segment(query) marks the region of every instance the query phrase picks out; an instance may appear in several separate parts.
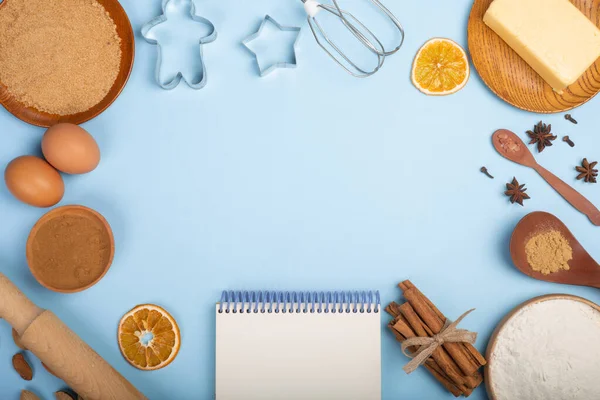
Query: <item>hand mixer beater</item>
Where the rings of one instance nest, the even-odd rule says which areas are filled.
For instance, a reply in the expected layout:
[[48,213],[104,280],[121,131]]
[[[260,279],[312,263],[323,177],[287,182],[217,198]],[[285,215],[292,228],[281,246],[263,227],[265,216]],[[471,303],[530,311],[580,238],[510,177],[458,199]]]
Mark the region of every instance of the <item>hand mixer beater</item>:
[[[378,0],[370,0],[393,24],[399,32],[401,36],[399,44],[391,50],[386,50],[384,46],[377,36],[352,14],[340,8],[337,0],[332,0],[332,5],[319,3],[315,0],[301,0],[304,4],[305,9],[309,26],[318,44],[337,64],[354,77],[362,78],[370,76],[376,73],[382,66],[386,57],[396,53],[402,46],[404,39],[404,31],[402,25],[393,13],[388,9]],[[371,69],[364,69],[356,64],[333,40],[324,30],[317,20],[317,15],[323,12],[327,12],[337,17],[345,28],[357,39],[359,43],[370,51],[377,59],[377,63],[375,67]]]

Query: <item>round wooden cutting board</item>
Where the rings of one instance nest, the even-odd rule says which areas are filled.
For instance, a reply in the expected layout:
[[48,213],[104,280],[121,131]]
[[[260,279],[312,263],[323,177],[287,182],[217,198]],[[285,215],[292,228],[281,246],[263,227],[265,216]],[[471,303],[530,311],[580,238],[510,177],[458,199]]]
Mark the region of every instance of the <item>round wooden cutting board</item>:
[[[483,23],[483,16],[493,0],[475,0],[470,15],[468,25],[468,41],[469,51],[475,68],[486,85],[499,97],[510,104],[523,110],[540,113],[555,113],[572,109],[588,101],[600,91],[600,58],[595,62],[578,81],[567,88],[562,94],[558,94],[514,51],[494,32]],[[600,27],[600,0],[571,0],[591,21]],[[539,29],[552,29],[552,20],[546,26]]]

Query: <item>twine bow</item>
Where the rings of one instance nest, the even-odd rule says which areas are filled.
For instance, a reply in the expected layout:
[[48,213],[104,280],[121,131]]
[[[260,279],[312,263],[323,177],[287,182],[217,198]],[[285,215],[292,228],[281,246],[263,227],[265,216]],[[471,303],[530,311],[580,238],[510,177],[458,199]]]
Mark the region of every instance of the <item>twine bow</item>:
[[[463,342],[471,344],[475,343],[477,337],[477,333],[472,332],[462,329],[457,329],[457,325],[470,313],[475,309],[471,309],[460,316],[456,321],[452,322],[447,319],[439,333],[431,337],[413,337],[406,340],[402,343],[402,352],[408,357],[413,359],[402,368],[407,374],[411,373],[424,363],[433,353],[437,348],[445,343],[458,342]],[[408,354],[407,349],[412,346],[421,346],[414,354]]]

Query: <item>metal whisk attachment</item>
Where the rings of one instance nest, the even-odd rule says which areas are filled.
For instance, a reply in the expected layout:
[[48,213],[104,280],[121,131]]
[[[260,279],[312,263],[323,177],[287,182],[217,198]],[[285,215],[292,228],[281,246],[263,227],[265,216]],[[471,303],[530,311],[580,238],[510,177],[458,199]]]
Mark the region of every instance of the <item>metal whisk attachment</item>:
[[[340,66],[346,71],[353,76],[361,78],[367,77],[376,73],[382,66],[386,57],[396,53],[402,46],[404,39],[404,31],[402,25],[393,13],[388,9],[378,0],[369,0],[376,6],[388,17],[401,34],[401,38],[399,43],[394,49],[387,51],[377,36],[352,14],[340,8],[337,0],[332,0],[332,5],[318,3],[316,0],[301,0],[304,4],[308,22],[314,37],[321,48]],[[367,70],[360,67],[345,54],[325,32],[317,19],[317,15],[323,11],[328,12],[338,18],[345,28],[348,29],[361,45],[365,47],[377,57],[377,64],[373,69]]]

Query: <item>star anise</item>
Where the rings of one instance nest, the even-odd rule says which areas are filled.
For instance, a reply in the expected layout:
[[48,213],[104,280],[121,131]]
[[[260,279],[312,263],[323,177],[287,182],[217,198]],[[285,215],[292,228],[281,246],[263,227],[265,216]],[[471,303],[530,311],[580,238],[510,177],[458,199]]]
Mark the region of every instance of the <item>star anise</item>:
[[594,168],[598,162],[589,163],[585,157],[582,162],[582,166],[577,166],[575,169],[580,173],[576,179],[579,180],[583,179],[585,182],[592,183],[597,183],[598,170]]
[[507,190],[505,191],[505,195],[510,196],[510,201],[514,204],[515,202],[523,206],[523,200],[531,198],[526,192],[525,184],[520,185],[514,176],[511,183],[507,183],[506,186]]
[[531,139],[529,144],[533,144],[537,143],[538,152],[542,152],[546,146],[552,146],[552,141],[558,137],[551,134],[551,124],[547,125],[541,121],[536,125],[534,126],[534,130],[526,132]]

